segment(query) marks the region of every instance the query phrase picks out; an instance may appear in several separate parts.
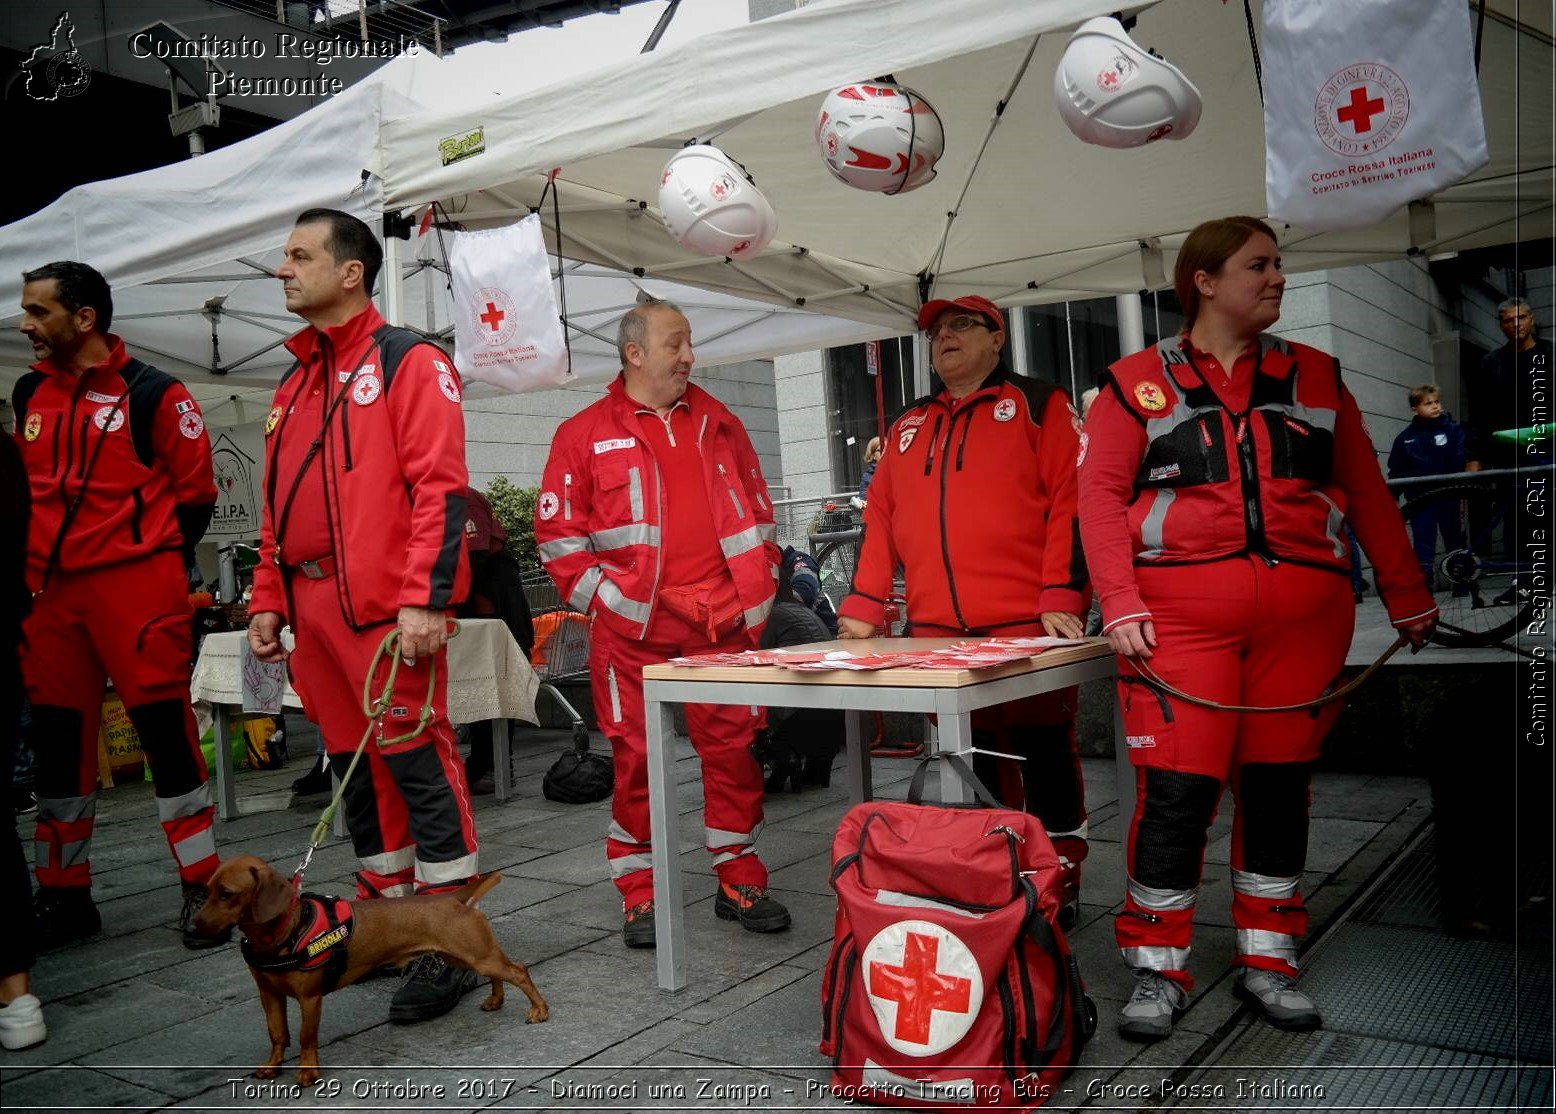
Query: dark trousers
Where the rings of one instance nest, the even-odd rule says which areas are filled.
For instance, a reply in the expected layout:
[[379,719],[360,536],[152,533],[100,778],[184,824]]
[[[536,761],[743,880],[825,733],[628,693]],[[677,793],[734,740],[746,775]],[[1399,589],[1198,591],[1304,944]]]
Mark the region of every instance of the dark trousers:
[[[0,838],[0,899],[7,910],[9,926],[6,946],[0,950],[0,976],[8,976],[30,970],[35,960],[31,878],[14,819],[7,815]],[[9,641],[0,654],[0,769],[9,778],[14,764],[21,709],[21,679],[17,647],[14,641]],[[9,791],[4,798],[9,807],[13,798]]]

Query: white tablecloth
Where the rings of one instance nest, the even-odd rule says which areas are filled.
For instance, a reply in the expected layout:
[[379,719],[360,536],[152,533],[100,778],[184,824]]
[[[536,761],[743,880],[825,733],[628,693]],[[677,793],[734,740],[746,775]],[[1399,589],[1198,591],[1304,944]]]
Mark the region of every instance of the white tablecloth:
[[[471,723],[496,719],[516,719],[537,724],[534,704],[540,681],[503,622],[493,619],[460,620],[460,633],[449,642],[448,714],[453,723]],[[197,703],[216,703],[238,708],[242,705],[241,654],[246,634],[242,631],[209,635],[204,639],[191,681],[191,699]],[[282,701],[290,708],[302,708],[302,701],[288,683]],[[355,694],[360,695],[360,681],[356,681]]]

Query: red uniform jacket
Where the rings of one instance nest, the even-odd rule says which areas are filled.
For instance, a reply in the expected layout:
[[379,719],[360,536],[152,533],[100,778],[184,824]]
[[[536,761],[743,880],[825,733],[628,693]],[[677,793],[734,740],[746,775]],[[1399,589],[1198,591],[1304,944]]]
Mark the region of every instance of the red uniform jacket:
[[[624,636],[641,641],[649,627],[660,586],[660,530],[664,522],[659,469],[639,432],[638,405],[628,397],[619,375],[606,396],[563,424],[555,433],[537,505],[536,536],[541,560],[571,608],[591,613]],[[686,396],[704,465],[704,477],[714,526],[739,598],[747,631],[755,646],[772,606],[779,558],[772,510],[757,456],[743,425],[726,407],[696,385],[688,385]]]
[[[163,372],[131,360],[119,336],[108,334],[110,358],[78,378],[45,360],[17,382],[16,435],[29,478],[32,514],[28,553],[28,580],[37,591],[69,506],[81,495],[81,504],[60,548],[56,572],[84,571],[123,563],[154,553],[194,545],[204,533],[216,495],[210,445],[200,410],[186,388]],[[146,410],[126,396],[130,379],[135,381],[135,394],[154,400]]]
[[1066,392],[1042,381],[1013,376],[1001,363],[980,388],[954,406],[946,392],[914,403],[890,428],[868,494],[863,538],[851,595],[842,604],[840,615],[879,625],[897,566],[905,568],[908,621],[919,634],[998,633],[1003,629],[1034,625],[1044,611],[1085,612],[1087,576],[1076,526],[1076,459],[1079,442]]
[[277,541],[278,519],[287,496],[272,466],[283,437],[310,437],[311,431],[288,429],[289,408],[304,379],[302,365],[322,365],[326,385],[344,396],[328,422],[322,449],[308,467],[324,469],[325,507],[334,544],[335,582],[343,617],[355,630],[395,619],[401,606],[448,610],[463,599],[469,588],[469,566],[464,539],[468,479],[459,380],[448,356],[431,343],[416,342],[405,350],[391,376],[384,375],[384,347],[409,340],[400,329],[376,333],[385,322],[371,305],[347,322],[323,331],[305,328],[286,343],[299,363],[282,378],[267,421],[266,472],[260,560],[256,568],[250,612],[289,612],[280,567],[323,555],[286,552],[285,534]]
[[1316,349],[1266,336],[1242,359],[1254,361],[1252,389],[1246,409],[1234,413],[1199,373],[1180,336],[1114,363],[1087,423],[1088,450],[1081,471],[1081,520],[1086,549],[1104,609],[1105,628],[1151,617],[1137,590],[1132,566],[1201,563],[1247,554],[1350,573],[1349,544],[1342,526],[1348,521],[1373,563],[1380,592],[1396,627],[1416,622],[1436,611],[1405,535],[1395,502],[1387,490],[1355,402],[1342,383],[1337,361]]

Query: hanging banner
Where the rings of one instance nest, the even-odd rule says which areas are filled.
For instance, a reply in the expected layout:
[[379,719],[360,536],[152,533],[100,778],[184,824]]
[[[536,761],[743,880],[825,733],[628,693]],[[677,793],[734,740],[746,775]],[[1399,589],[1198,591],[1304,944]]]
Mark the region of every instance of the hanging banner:
[[257,497],[261,468],[257,462],[263,455],[263,438],[256,424],[224,430],[212,445],[212,459],[217,499],[205,537],[256,539],[260,533],[260,505]]
[[1456,0],[1264,0],[1262,42],[1267,208],[1272,218],[1313,232],[1375,225],[1406,203],[1432,195],[1467,176],[1489,161],[1475,68],[1469,6]]
[[564,331],[538,216],[532,214],[514,225],[483,231],[453,233],[448,248],[455,332],[455,365],[463,375],[513,393],[542,390],[565,385],[573,380]]

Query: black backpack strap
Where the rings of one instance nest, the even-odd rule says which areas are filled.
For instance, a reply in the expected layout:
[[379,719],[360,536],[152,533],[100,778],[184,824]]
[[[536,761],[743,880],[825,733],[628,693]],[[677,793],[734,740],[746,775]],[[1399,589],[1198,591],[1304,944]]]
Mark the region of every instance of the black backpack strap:
[[21,427],[30,399],[44,378],[44,373],[36,371],[29,371],[18,379],[13,389],[12,400],[13,413],[18,429]]
[[[410,350],[420,344],[433,344],[425,337],[407,328],[384,324],[374,331],[373,338],[379,349],[382,379],[385,393],[389,390],[393,378],[398,368]],[[452,360],[439,348],[440,353],[452,369]]]
[[977,777],[970,766],[959,754],[951,752],[939,752],[928,755],[919,761],[912,777],[906,800],[912,804],[922,804],[928,769],[932,762],[941,761],[951,768],[972,792],[979,806],[990,808],[1002,808],[989,791]]
[[176,381],[173,377],[157,368],[132,358],[120,374],[129,385],[127,408],[131,426],[132,439],[137,456],[148,469],[153,466],[156,454],[152,438],[156,410],[166,392]]

